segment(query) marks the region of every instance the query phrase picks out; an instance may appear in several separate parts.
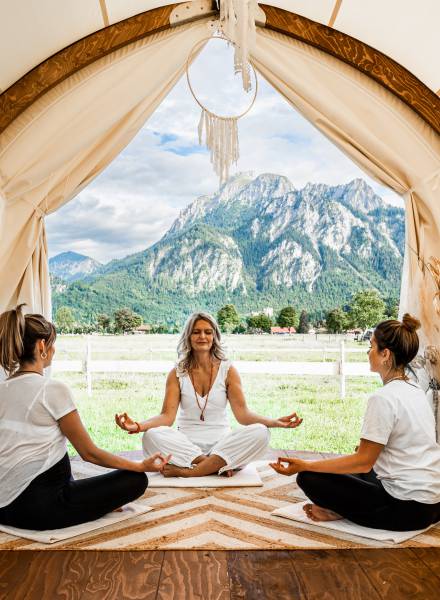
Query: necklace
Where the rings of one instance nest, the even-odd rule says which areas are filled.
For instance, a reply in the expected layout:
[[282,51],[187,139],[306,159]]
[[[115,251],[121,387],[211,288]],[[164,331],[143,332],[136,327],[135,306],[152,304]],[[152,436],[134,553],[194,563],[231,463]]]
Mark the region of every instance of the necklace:
[[8,378],[10,379],[18,376],[22,374],[31,373],[37,374],[41,376],[43,376],[43,374],[38,371],[34,370],[19,370],[10,377]]
[[200,411],[200,420],[205,422],[204,413],[206,409],[209,397],[209,394],[211,390],[211,386],[213,369],[213,363],[211,362],[210,372],[209,387],[208,391],[203,408],[201,406],[199,402],[198,395],[196,391],[193,377],[191,373],[191,371],[189,371],[189,375],[193,388],[194,391],[197,404]]
[[384,386],[391,382],[395,380],[401,380],[406,382],[405,376],[404,375],[402,376],[397,376],[388,380],[384,382],[383,383]]

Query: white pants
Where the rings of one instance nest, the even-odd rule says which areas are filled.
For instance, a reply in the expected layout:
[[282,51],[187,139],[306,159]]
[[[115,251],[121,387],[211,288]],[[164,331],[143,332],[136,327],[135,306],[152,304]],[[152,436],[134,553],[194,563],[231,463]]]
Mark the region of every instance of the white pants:
[[260,457],[265,452],[269,445],[270,435],[268,428],[261,424],[253,424],[238,428],[228,433],[215,443],[201,446],[196,445],[182,432],[167,426],[162,426],[148,430],[144,433],[142,442],[144,455],[147,457],[156,452],[160,452],[164,455],[172,454],[171,464],[182,467],[192,467],[194,459],[201,455],[217,455],[225,461],[226,465],[219,470],[219,474],[224,471],[241,468]]

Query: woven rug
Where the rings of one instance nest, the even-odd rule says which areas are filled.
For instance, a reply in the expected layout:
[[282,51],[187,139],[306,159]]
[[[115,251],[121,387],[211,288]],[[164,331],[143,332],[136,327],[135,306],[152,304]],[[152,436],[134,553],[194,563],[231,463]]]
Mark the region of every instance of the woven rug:
[[[192,488],[159,488],[148,490],[141,500],[155,509],[132,519],[62,542],[58,542],[49,546],[0,533],[0,549],[22,550],[43,549],[142,550],[161,549],[210,549],[215,550],[236,549],[329,549],[379,547],[440,547],[440,525],[398,546],[374,541],[346,534],[333,535],[315,526],[287,520],[270,515],[272,511],[291,502],[304,501],[304,496],[293,479],[276,474],[266,463],[257,467],[264,484],[261,488],[220,488],[214,489]],[[90,475],[90,464],[86,468],[72,464],[76,477]],[[95,473],[104,471],[98,467],[93,467]]]

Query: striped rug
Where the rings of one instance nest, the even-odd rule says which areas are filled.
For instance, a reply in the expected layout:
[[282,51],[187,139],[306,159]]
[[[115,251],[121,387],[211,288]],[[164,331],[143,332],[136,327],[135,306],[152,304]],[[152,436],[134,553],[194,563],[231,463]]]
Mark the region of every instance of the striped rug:
[[[390,547],[391,545],[349,535],[334,536],[313,525],[299,523],[272,516],[271,511],[288,503],[304,500],[304,496],[293,479],[276,474],[266,463],[257,467],[265,486],[257,488],[219,488],[215,489],[189,488],[159,488],[148,490],[139,502],[155,507],[153,511],[99,530],[48,546],[0,533],[0,549],[22,550],[39,549],[131,550],[172,549],[209,549],[213,550],[240,549],[325,549],[379,547]],[[440,525],[400,545],[402,547],[415,547],[440,546]],[[86,463],[72,463],[76,478],[97,474],[103,470]]]

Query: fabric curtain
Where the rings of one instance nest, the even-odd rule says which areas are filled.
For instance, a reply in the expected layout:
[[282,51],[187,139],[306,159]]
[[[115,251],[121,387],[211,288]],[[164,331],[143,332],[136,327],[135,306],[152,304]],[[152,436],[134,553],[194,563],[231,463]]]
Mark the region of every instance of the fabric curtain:
[[401,292],[400,313],[409,312],[417,316],[422,322],[421,340],[423,344],[440,345],[439,315],[434,311],[433,300],[436,290],[434,280],[426,267],[431,256],[440,257],[440,139],[434,130],[396,97],[380,85],[354,68],[319,50],[282,34],[259,28],[257,46],[252,59],[257,69],[271,85],[275,88],[303,115],[369,175],[401,195],[405,201],[406,225],[406,242]]
[[207,20],[192,24],[179,26],[126,46],[81,70],[47,93],[16,119],[0,137],[0,313],[24,301],[28,311],[40,312],[51,319],[50,290],[44,217],[74,197],[104,169],[131,140],[182,75],[188,55],[193,45],[207,35]]

